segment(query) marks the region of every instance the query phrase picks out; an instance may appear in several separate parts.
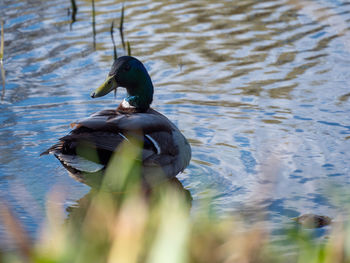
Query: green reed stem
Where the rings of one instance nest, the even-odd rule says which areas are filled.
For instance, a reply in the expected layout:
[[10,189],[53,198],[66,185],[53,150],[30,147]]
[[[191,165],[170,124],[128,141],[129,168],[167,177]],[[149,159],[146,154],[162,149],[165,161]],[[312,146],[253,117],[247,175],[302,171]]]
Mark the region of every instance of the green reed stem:
[[124,34],[123,32],[124,16],[124,5],[123,3],[121,12],[120,27],[119,26],[120,35],[121,39],[123,48],[125,50]]
[[76,20],[76,16],[78,8],[77,7],[75,0],[71,0],[72,12],[72,19],[71,26]]
[[93,46],[95,50],[96,48],[96,35],[95,20],[95,2],[96,1],[92,0],[92,20],[93,36]]
[[131,56],[131,48],[130,43],[131,42],[127,41],[127,46],[128,56]]
[[113,20],[111,25],[110,32],[113,45],[114,55],[114,60],[118,59],[117,58],[117,52],[115,43],[113,34],[114,32],[114,20]]

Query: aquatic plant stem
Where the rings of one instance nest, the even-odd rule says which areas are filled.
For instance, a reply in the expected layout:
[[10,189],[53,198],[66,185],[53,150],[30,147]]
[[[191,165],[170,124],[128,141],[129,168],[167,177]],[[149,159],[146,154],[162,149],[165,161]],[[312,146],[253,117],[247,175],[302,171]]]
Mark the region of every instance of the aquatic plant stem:
[[115,43],[113,34],[114,32],[114,20],[113,20],[111,25],[110,32],[113,45],[114,56],[114,60],[116,60],[118,56],[117,57],[117,52]]
[[76,23],[76,16],[78,8],[77,7],[75,0],[71,0],[72,12],[72,17],[71,15],[72,19],[71,24],[70,23],[70,28],[72,28],[72,25],[75,21]]
[[123,48],[125,51],[125,44],[123,31],[124,15],[124,4],[122,5],[121,16],[120,25],[119,27],[120,35],[122,43]]
[[131,48],[130,43],[131,42],[127,41],[127,48],[128,56],[131,56]]
[[96,1],[92,0],[92,20],[93,36],[93,45],[95,51],[96,49],[96,35],[95,20],[95,2]]

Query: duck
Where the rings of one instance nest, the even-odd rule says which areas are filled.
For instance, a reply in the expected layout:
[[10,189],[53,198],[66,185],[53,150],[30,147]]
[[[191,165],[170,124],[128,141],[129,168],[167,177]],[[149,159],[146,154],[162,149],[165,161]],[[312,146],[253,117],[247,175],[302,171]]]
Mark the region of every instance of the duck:
[[[59,138],[57,142],[40,155],[53,154],[74,179],[91,186],[101,185],[104,174],[111,160],[114,153],[118,154],[118,148],[123,144],[127,147],[135,146],[141,148],[137,160],[141,165],[141,178],[147,182],[173,178],[183,171],[189,165],[191,157],[191,146],[185,137],[176,126],[167,117],[150,107],[153,100],[154,87],[150,76],[142,62],[131,56],[122,56],[115,60],[105,81],[96,90],[91,93],[92,98],[102,97],[119,88],[125,88],[127,95],[116,109],[105,109],[72,124],[72,129],[66,136]],[[114,175],[118,177],[118,171],[115,171]]]

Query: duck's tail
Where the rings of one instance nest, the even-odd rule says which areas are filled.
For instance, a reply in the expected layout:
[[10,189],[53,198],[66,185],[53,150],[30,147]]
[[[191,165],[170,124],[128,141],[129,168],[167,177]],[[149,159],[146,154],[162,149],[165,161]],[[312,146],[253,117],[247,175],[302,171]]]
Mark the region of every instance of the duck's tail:
[[60,151],[62,148],[62,144],[64,143],[60,142],[58,143],[57,143],[53,145],[49,148],[43,152],[39,154],[41,155],[39,156],[50,154],[54,154],[56,152]]

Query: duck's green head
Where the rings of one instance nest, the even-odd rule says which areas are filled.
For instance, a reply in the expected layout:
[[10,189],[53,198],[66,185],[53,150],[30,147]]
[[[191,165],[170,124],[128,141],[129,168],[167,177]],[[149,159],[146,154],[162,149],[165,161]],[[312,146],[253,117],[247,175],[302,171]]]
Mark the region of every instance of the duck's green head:
[[103,96],[116,89],[119,87],[123,87],[127,89],[128,97],[124,99],[132,106],[138,109],[143,111],[147,110],[152,102],[153,96],[153,85],[150,77],[146,69],[142,63],[134,57],[128,56],[123,56],[115,60],[109,73],[104,83],[93,92],[91,93],[91,97],[95,98]]

